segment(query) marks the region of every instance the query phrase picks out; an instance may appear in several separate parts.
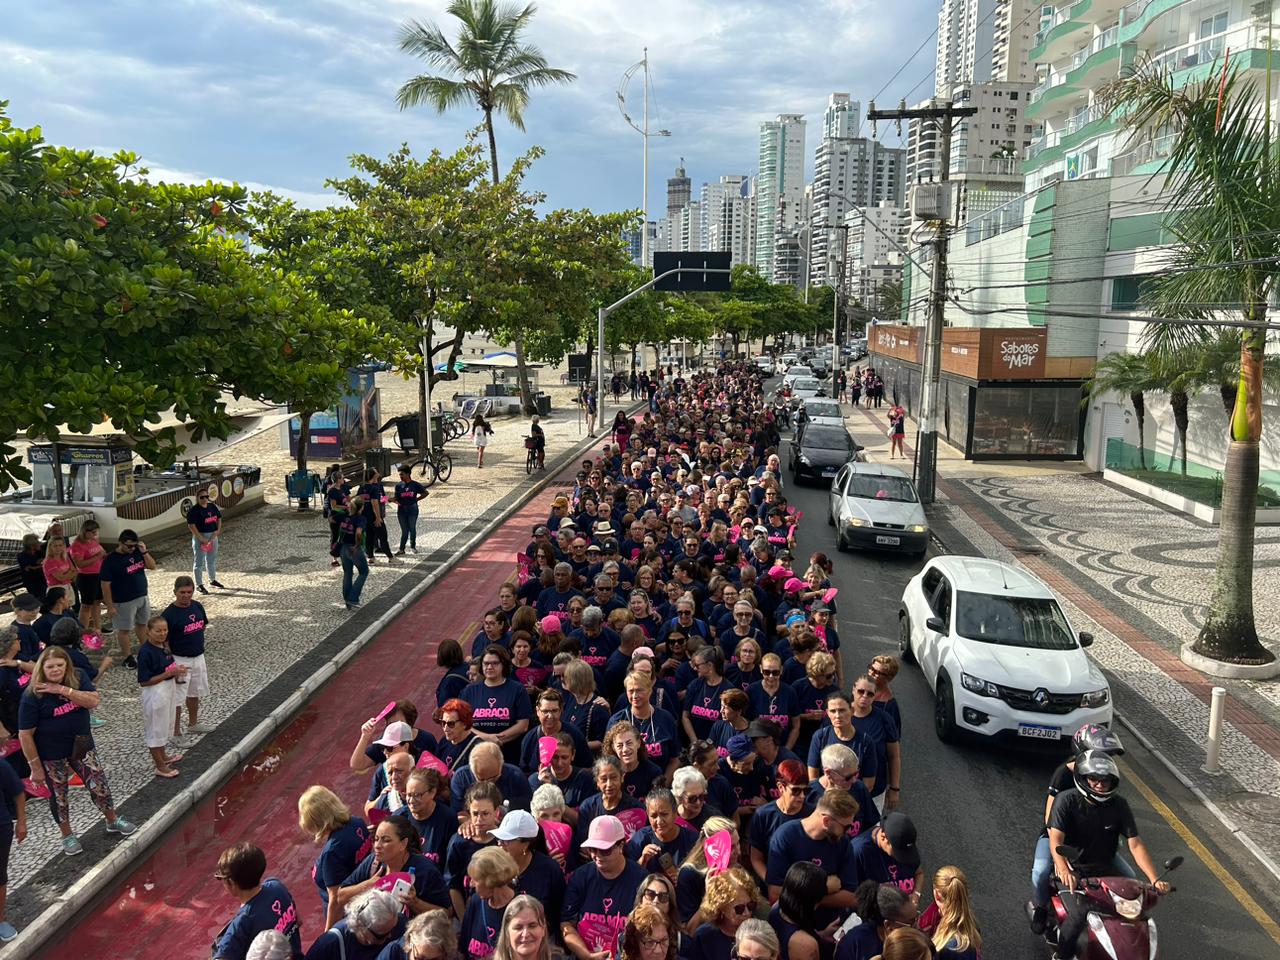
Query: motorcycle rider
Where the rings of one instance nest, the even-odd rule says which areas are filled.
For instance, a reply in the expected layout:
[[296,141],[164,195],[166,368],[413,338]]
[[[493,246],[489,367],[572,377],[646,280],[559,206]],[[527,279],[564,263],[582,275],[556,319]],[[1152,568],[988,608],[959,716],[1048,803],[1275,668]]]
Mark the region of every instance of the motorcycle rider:
[[[1118,735],[1101,724],[1084,724],[1073,736],[1072,757],[1058,766],[1051,777],[1044,809],[1044,824],[1035,849],[1031,874],[1032,898],[1027,907],[1033,933],[1043,935],[1046,926],[1047,908],[1052,892],[1053,861],[1049,842],[1048,823],[1054,800],[1061,792],[1074,789],[1073,771],[1076,757],[1091,749],[1099,750],[1113,757],[1124,755],[1124,748]],[[1135,879],[1132,868],[1120,857],[1115,864],[1119,874]]]
[[[1060,793],[1054,801],[1049,818],[1049,843],[1056,875],[1062,886],[1061,899],[1067,916],[1060,929],[1055,959],[1074,960],[1078,941],[1087,921],[1088,899],[1078,891],[1079,875],[1089,877],[1116,875],[1123,860],[1116,854],[1120,836],[1125,837],[1134,860],[1158,892],[1167,892],[1171,885],[1159,879],[1155,864],[1139,835],[1130,805],[1118,793],[1120,778],[1117,763],[1105,752],[1095,749],[1086,751],[1076,759],[1073,772],[1074,790]],[[1064,845],[1078,848],[1082,854],[1074,867],[1057,850]]]

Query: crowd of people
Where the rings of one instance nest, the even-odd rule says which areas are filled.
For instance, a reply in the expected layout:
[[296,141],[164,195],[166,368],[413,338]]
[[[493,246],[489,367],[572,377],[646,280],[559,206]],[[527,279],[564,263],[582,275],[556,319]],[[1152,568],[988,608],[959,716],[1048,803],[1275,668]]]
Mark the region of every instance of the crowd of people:
[[367,794],[343,797],[328,785],[309,786],[298,800],[300,828],[317,843],[313,894],[283,890],[258,847],[243,843],[224,852],[218,878],[242,905],[218,940],[215,958],[298,956],[303,946],[293,896],[319,896],[327,929],[309,938],[308,958],[544,958],[563,952],[582,960],[809,960],[978,956],[982,945],[961,869],[943,866],[928,883],[914,825],[902,802],[900,718],[891,687],[899,663],[879,655],[852,676],[843,674],[832,561],[822,553],[798,557],[795,535],[801,516],[787,500],[778,454],[780,433],[753,367],[731,363],[660,380],[642,417],[615,417],[609,442],[582,463],[572,490],[556,498],[483,618],[477,636],[439,641],[433,724],[417,703],[402,698],[388,703],[361,727],[349,758],[352,773],[370,778]]

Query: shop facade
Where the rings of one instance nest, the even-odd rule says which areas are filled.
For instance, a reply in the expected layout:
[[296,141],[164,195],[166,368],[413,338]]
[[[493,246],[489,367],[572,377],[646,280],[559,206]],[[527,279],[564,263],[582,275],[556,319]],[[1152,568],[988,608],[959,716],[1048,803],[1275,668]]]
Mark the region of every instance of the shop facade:
[[[1043,328],[948,328],[943,333],[940,387],[941,418],[938,427],[940,438],[973,460],[1010,459],[1082,460],[1086,409],[1082,403],[1084,379],[1047,377],[1047,331]],[[923,327],[879,324],[869,328],[867,365],[874,367],[885,384],[885,399],[901,404],[913,418],[917,418],[923,374],[923,354],[925,331]]]

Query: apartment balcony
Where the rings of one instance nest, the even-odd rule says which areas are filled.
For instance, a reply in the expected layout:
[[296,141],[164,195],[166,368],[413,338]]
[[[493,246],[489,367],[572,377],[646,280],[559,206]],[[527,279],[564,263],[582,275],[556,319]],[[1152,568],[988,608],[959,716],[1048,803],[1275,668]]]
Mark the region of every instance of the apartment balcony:
[[1153,67],[1173,74],[1217,63],[1220,67],[1222,58],[1228,47],[1232,52],[1232,66],[1240,65],[1239,56],[1243,51],[1254,49],[1267,49],[1269,40],[1266,31],[1250,24],[1241,24],[1219,33],[1149,53]]
[[1021,180],[1022,176],[1019,159],[1011,157],[972,158],[959,157],[952,160],[949,171],[953,176],[971,179],[1001,179],[1005,178]]
[[1073,4],[1068,4],[1058,8],[1047,26],[1037,33],[1029,58],[1036,62],[1054,62],[1069,55],[1072,49],[1079,41],[1078,33],[1091,26],[1092,17],[1088,14],[1095,0],[1080,0]]
[[1168,134],[1161,136],[1143,140],[1131,150],[1112,159],[1110,175],[1116,177],[1154,172],[1169,156],[1176,141],[1176,134]]

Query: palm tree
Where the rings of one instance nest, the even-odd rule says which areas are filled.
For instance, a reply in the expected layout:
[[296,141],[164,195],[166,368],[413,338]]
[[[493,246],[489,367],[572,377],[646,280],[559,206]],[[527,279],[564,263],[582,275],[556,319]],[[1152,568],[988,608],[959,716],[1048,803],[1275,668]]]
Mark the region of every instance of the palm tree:
[[[1206,320],[1227,317],[1243,323],[1234,404],[1228,424],[1228,449],[1224,469],[1218,555],[1211,604],[1193,650],[1203,656],[1239,664],[1267,664],[1275,659],[1258,641],[1253,604],[1253,568],[1263,402],[1263,367],[1268,303],[1280,278],[1280,151],[1272,129],[1269,94],[1233,70],[1178,89],[1169,74],[1147,62],[1119,77],[1104,90],[1103,99],[1138,141],[1160,127],[1176,131],[1161,195],[1169,212],[1164,221],[1177,240],[1170,251],[1173,269],[1156,277],[1144,293],[1144,303],[1156,316]],[[1211,336],[1205,326],[1169,326],[1152,337],[1197,346]]]
[[[403,84],[396,95],[401,110],[426,104],[441,113],[472,104],[482,112],[489,145],[491,173],[495,186],[500,180],[493,116],[497,111],[519,130],[525,130],[523,117],[532,88],[572,82],[576,77],[572,72],[550,67],[540,49],[522,41],[522,35],[537,9],[533,3],[522,8],[489,0],[452,0],[446,12],[460,22],[457,42],[451,44],[439,27],[411,19],[400,28],[400,48],[442,72],[415,76]],[[514,337],[519,384],[526,413],[533,412],[522,334]]]
[[1092,376],[1086,386],[1087,402],[1109,392],[1126,394],[1134,410],[1138,431],[1138,450],[1141,469],[1146,470],[1145,453],[1145,393],[1156,387],[1148,355],[1120,351],[1108,355],[1096,365]]

